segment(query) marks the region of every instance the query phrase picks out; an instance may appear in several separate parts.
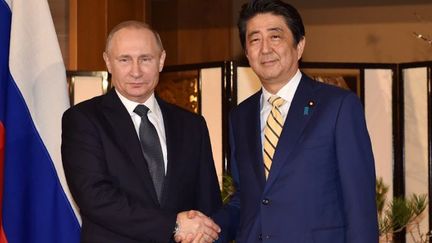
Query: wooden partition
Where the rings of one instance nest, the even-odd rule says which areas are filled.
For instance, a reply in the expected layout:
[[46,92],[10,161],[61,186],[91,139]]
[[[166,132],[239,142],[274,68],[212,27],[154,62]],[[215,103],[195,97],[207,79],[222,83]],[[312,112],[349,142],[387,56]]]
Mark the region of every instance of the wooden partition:
[[[366,120],[372,143],[375,160],[376,174],[391,188],[386,198],[390,200],[394,197],[408,196],[414,193],[424,193],[431,196],[432,150],[432,83],[431,78],[432,62],[424,63],[396,64],[323,63],[301,63],[301,71],[321,81],[337,85],[355,92],[359,97],[364,105]],[[210,133],[215,164],[221,182],[223,173],[229,173],[230,169],[227,122],[229,111],[235,106],[260,89],[260,83],[258,78],[247,64],[231,61],[171,66],[165,67],[161,75],[159,84],[156,91],[164,99],[191,111],[201,114],[206,118]],[[421,226],[422,233],[431,229],[431,208],[429,200],[429,207],[422,217]],[[394,243],[413,242],[410,236],[402,232],[394,236]],[[68,72],[68,77],[76,73]]]
[[125,1],[113,0],[69,0],[69,55],[68,70],[102,70],[106,68],[102,56],[105,45],[105,41],[110,30],[119,23],[126,20],[135,20],[148,21],[149,16],[147,12],[150,7],[150,0],[129,0]]
[[231,66],[232,62],[215,62],[211,63],[171,66],[166,67],[161,74],[159,84],[156,90],[159,96],[168,101],[176,104],[188,110],[202,115],[206,120],[210,135],[214,160],[217,173],[220,182],[222,182],[223,173],[228,170],[228,157],[227,116],[232,103],[228,100],[231,95],[230,90],[233,81],[231,75]]
[[[405,195],[409,196],[413,194],[427,194],[430,200],[431,191],[432,147],[432,96],[431,91],[432,83],[431,78],[432,62],[422,62],[420,63],[409,63],[400,65],[401,87],[403,96],[402,109],[403,145],[404,151],[403,158],[403,162],[405,186]],[[431,215],[432,211],[431,203],[429,200],[429,205],[427,210],[421,217],[420,232],[430,232],[432,223]],[[406,236],[407,242],[411,243],[415,242],[410,234]]]

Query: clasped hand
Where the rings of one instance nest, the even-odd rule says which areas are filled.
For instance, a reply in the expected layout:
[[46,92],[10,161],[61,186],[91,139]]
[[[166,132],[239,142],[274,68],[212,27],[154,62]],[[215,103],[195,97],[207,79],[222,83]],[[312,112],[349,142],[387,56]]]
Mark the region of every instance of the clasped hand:
[[177,219],[178,229],[174,237],[176,242],[189,243],[208,243],[213,242],[218,239],[218,235],[221,230],[219,226],[211,219],[202,213],[194,210],[182,212],[177,215]]

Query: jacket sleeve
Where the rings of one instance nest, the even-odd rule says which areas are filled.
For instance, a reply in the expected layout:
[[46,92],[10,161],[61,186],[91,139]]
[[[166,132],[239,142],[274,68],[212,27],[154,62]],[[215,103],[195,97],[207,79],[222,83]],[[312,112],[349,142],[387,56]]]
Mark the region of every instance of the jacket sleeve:
[[375,176],[374,161],[370,139],[367,129],[362,105],[357,97],[353,94],[346,95],[341,104],[336,124],[335,132],[336,142],[336,152],[343,196],[344,210],[346,217],[347,230],[346,235],[347,239],[346,241],[351,243],[378,242],[378,231],[377,214],[375,198]]
[[222,231],[220,234],[219,240],[216,242],[228,242],[235,239],[236,234],[239,226],[240,218],[240,186],[239,175],[236,160],[234,155],[236,150],[235,142],[232,130],[232,124],[230,116],[229,127],[229,134],[230,150],[231,158],[230,156],[231,170],[231,174],[234,184],[235,188],[235,192],[230,199],[228,203],[223,206],[217,213],[212,216],[216,223],[221,227]]
[[200,151],[200,158],[199,183],[197,183],[197,192],[196,196],[197,204],[197,209],[207,215],[210,215],[220,208],[222,204],[222,200],[213,158],[211,144],[208,129],[204,118],[202,118],[201,127],[201,131],[202,137]]

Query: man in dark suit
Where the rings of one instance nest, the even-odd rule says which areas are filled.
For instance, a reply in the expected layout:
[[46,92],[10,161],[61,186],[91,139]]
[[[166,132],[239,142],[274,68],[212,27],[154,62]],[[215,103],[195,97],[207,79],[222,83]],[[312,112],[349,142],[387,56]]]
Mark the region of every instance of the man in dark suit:
[[211,242],[215,240],[220,229],[213,221],[203,215],[212,213],[221,206],[221,198],[212,156],[208,130],[203,117],[186,111],[165,102],[158,98],[154,93],[166,55],[158,34],[147,25],[137,21],[128,21],[120,24],[113,29],[108,37],[104,57],[108,70],[112,75],[113,88],[106,94],[81,103],[67,110],[63,117],[62,156],[66,177],[73,196],[80,209],[82,220],[82,242],[109,243],[170,242],[175,239],[189,241],[195,236],[194,242]]
[[375,176],[373,155],[361,103],[354,93],[314,81],[299,71],[298,64],[305,46],[305,31],[300,15],[293,6],[278,0],[256,0],[246,4],[242,8],[238,24],[241,40],[250,65],[261,81],[262,89],[247,99],[232,111],[229,121],[232,173],[237,191],[227,206],[212,218],[222,227],[221,242],[236,234],[236,242],[241,243],[267,242],[318,243],[378,243],[377,214],[375,200]]

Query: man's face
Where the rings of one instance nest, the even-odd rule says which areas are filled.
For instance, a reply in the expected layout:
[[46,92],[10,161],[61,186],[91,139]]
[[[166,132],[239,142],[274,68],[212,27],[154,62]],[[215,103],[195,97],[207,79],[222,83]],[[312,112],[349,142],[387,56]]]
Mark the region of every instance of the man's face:
[[159,73],[163,68],[165,57],[165,52],[157,44],[154,33],[147,29],[125,28],[116,32],[112,38],[106,53],[104,53],[104,59],[108,70],[112,76],[112,83],[118,92],[128,99],[140,103],[144,103],[153,92],[159,80]]
[[286,24],[283,17],[269,13],[256,15],[247,22],[246,29],[246,55],[252,68],[260,79],[264,87],[270,92],[275,93],[294,76],[298,68],[298,61],[302,55],[305,42],[304,37],[296,46],[292,33]]

